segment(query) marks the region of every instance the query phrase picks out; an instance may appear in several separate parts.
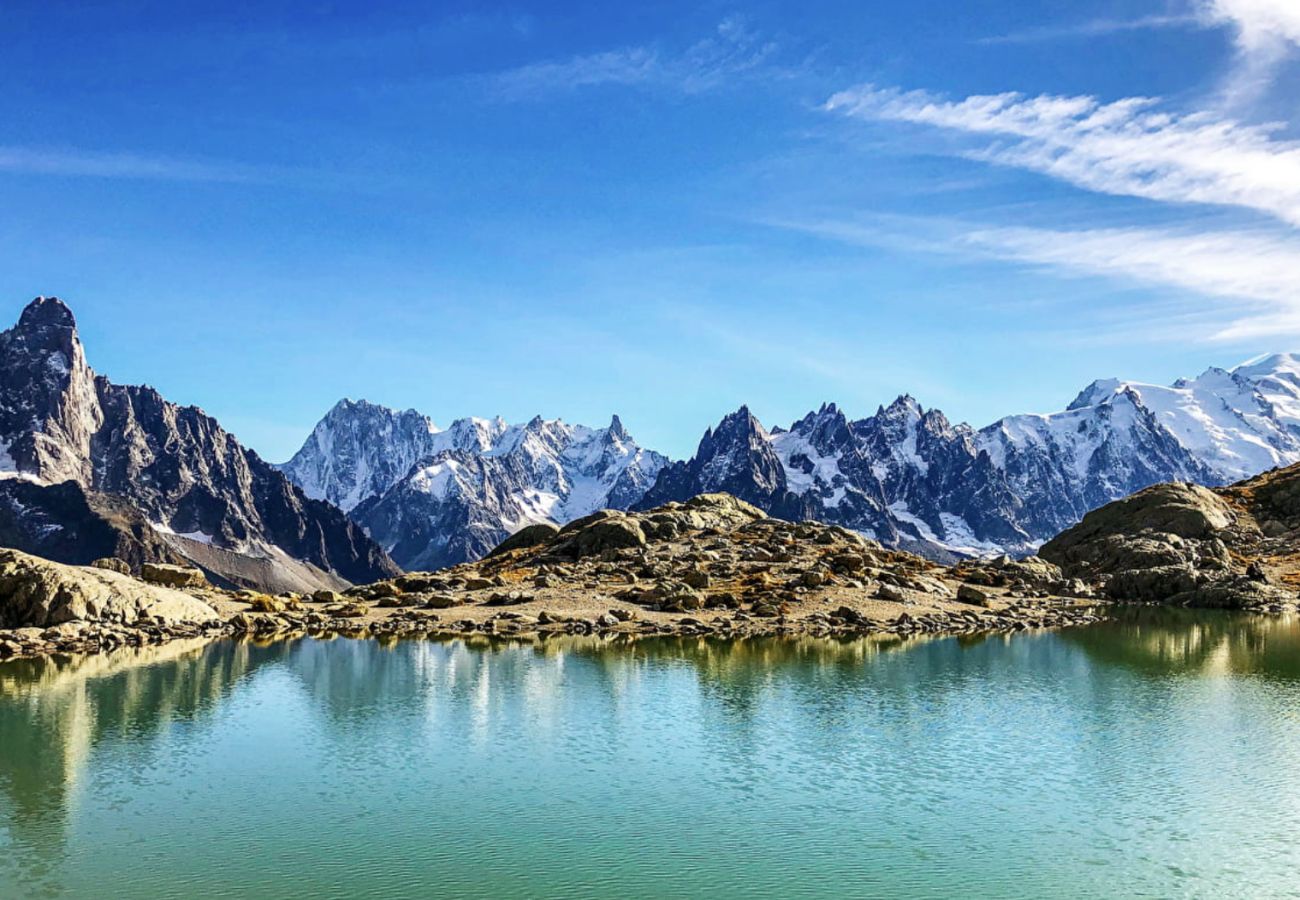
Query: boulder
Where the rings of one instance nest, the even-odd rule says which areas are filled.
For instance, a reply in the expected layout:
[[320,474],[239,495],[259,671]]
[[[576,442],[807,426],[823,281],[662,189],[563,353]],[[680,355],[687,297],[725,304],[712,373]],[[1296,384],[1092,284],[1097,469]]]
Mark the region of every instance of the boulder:
[[992,594],[970,584],[963,584],[958,587],[956,599],[960,602],[987,608],[992,605]]
[[1085,568],[1115,571],[1151,565],[1166,565],[1188,562],[1196,544],[1216,540],[1220,533],[1236,521],[1236,516],[1226,502],[1211,490],[1192,484],[1175,483],[1156,485],[1088,513],[1080,523],[1043,545],[1039,553],[1041,558],[1060,567],[1070,577]]
[[110,621],[132,623],[143,617],[169,624],[217,625],[222,621],[212,607],[195,597],[173,588],[144,583],[121,573],[101,568],[67,566],[16,551],[0,549],[0,628],[33,627],[45,628],[69,621]]
[[578,558],[597,555],[609,549],[633,548],[644,547],[648,541],[637,520],[626,517],[610,517],[593,522],[576,533],[573,544]]
[[176,588],[200,588],[209,586],[206,577],[201,570],[191,567],[158,563],[145,563],[141,570],[141,579],[152,584]]
[[131,574],[130,566],[123,560],[113,557],[105,557],[94,560],[91,564],[92,567],[113,571],[127,575]]
[[487,556],[491,557],[517,550],[530,548],[547,543],[560,532],[559,526],[549,523],[537,523],[523,528],[513,534],[495,547]]
[[893,602],[905,602],[909,599],[906,593],[901,589],[886,583],[881,583],[877,590],[876,596],[881,599]]
[[450,594],[442,593],[431,593],[426,596],[424,607],[427,609],[444,609],[453,607],[461,603],[460,599]]
[[1156,566],[1148,568],[1129,569],[1114,573],[1106,585],[1106,593],[1109,598],[1121,601],[1168,602],[1177,595],[1189,593],[1202,585],[1203,581],[1189,564]]

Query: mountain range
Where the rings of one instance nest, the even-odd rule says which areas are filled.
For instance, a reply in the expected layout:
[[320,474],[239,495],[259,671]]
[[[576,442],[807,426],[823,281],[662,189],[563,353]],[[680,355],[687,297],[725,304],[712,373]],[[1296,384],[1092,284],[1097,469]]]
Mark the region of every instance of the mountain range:
[[150,387],[118,386],[89,368],[72,313],[59,299],[40,297],[25,307],[16,325],[0,334],[0,543],[58,561],[84,565],[101,556],[115,556],[137,566],[148,560],[197,564],[219,583],[276,590],[310,590],[375,580],[400,571],[385,553],[334,505],[309,498],[283,474],[240,443],[200,409],[171,404]]
[[637,446],[616,415],[607,427],[598,429],[539,418],[512,426],[500,419],[465,418],[443,430],[415,410],[397,411],[363,401],[344,400],[331,409],[283,470],[309,496],[339,504],[406,569],[431,569],[479,558],[520,527],[537,522],[568,522],[606,507],[625,509],[644,496],[668,461],[661,455]]
[[461,419],[444,431],[413,409],[400,412],[366,402],[342,401],[328,413],[283,471],[310,496],[338,503],[405,568],[429,568],[477,558],[516,529],[537,522],[565,523],[601,508],[644,509],[707,492],[727,491],[782,519],[820,519],[941,560],[996,553],[1027,554],[1092,509],[1156,482],[1175,480],[1218,486],[1300,459],[1300,357],[1281,353],[1164,386],[1112,379],[1093,382],[1059,413],[1010,415],[976,431],[904,395],[866,418],[850,419],[836,404],[825,404],[787,427],[767,430],[745,406],[706,431],[692,459],[673,462],[634,443],[617,418],[603,430],[538,419],[519,426],[483,419]]
[[228,585],[304,590],[370,581],[407,569],[433,569],[481,557],[505,537],[532,523],[564,524],[604,508],[644,509],[707,492],[729,492],[780,518],[822,520],[937,559],[1000,553],[1026,554],[1097,507],[1161,480],[1224,485],[1300,459],[1300,357],[1280,353],[1164,386],[1111,379],[1093,382],[1059,413],[1010,415],[978,430],[902,396],[864,418],[851,418],[836,404],[825,404],[786,427],[767,428],[744,406],[705,432],[692,459],[673,461],[636,443],[616,415],[601,429],[537,417],[524,423],[465,417],[442,429],[422,413],[344,399],[328,412],[292,459],[278,467],[265,462],[199,409],[171,404],[151,388],[116,385],[89,368],[71,310],[55,298],[36,298],[0,338],[0,544],[73,564],[113,555],[134,565],[156,560],[193,563]]

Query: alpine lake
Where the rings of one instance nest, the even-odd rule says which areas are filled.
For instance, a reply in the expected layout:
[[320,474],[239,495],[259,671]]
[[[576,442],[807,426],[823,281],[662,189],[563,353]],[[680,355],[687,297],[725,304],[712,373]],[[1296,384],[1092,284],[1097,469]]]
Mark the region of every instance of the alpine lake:
[[969,638],[829,640],[656,638],[625,642],[573,637],[513,643],[478,640],[330,640],[185,642],[92,657],[32,659],[0,664],[0,897],[877,897],[1268,897],[1300,894],[1300,619],[1133,607],[1106,623],[1080,628]]

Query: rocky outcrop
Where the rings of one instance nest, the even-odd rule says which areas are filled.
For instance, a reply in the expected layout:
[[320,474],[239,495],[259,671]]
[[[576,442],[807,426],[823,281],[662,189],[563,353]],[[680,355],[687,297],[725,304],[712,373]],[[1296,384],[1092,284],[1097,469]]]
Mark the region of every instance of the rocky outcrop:
[[[249,583],[235,556],[275,563],[279,554],[355,583],[394,575],[399,569],[359,528],[331,505],[308,498],[278,471],[245,448],[200,409],[170,404],[151,388],[116,385],[89,369],[71,311],[56,298],[37,298],[23,312],[17,325],[0,335],[0,476],[0,541],[63,561],[80,563],[104,556],[119,556],[136,568],[145,562],[181,562],[195,545],[215,547],[231,555],[208,558],[203,566],[233,584]],[[266,585],[279,580],[272,570]]]
[[167,587],[146,584],[127,575],[100,568],[66,566],[13,550],[0,550],[0,628],[45,628],[71,622],[102,622],[133,623],[144,621],[154,625],[219,625],[222,621],[213,608],[190,594]]
[[495,547],[488,555],[496,555],[539,545],[550,540],[561,531],[559,527],[550,523],[538,523],[519,530]]
[[[1211,490],[1191,483],[1160,484],[1088,513],[1079,524],[1043,545],[1040,555],[1060,566],[1065,576],[1077,579],[1116,600],[1241,609],[1277,609],[1295,604],[1300,517],[1280,518],[1274,498],[1300,493],[1300,466],[1268,473],[1232,487]],[[1259,526],[1261,516],[1271,523],[1272,539]]]
[[[550,534],[534,533],[526,540],[501,546],[484,560],[348,591],[354,602],[417,611],[452,610],[460,617],[453,630],[486,630],[501,634],[525,631],[610,631],[624,633],[711,632],[726,634],[889,631],[900,634],[934,631],[960,632],[1096,621],[1095,602],[1060,593],[1070,587],[1056,567],[1042,560],[969,562],[951,570],[912,554],[890,550],[844,527],[811,522],[794,523],[769,516],[757,506],[725,493],[713,493],[643,511],[601,510]],[[710,625],[695,616],[707,613],[713,617]]]
[[[707,635],[728,638],[767,635],[970,634],[1097,622],[1100,602],[1072,589],[1056,567],[1039,559],[970,561],[955,569],[882,546],[840,526],[780,520],[729,494],[711,494],[641,512],[602,510],[559,528],[540,526],[480,561],[346,589],[276,594],[228,590],[204,584],[198,571],[150,564],[143,575],[175,587],[160,586],[95,566],[81,569],[20,557],[22,576],[0,602],[10,618],[0,620],[0,658],[90,652],[196,636],[249,635],[264,639],[316,636],[469,635],[540,637],[585,634],[630,637],[672,634]],[[215,612],[217,617],[184,614],[190,601]],[[159,604],[162,597],[188,605],[181,609]]]

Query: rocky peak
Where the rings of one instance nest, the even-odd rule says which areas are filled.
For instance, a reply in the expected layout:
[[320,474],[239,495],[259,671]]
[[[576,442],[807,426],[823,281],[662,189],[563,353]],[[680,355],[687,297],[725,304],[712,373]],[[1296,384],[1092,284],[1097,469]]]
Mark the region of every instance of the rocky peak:
[[707,429],[699,447],[698,456],[711,457],[734,452],[760,452],[769,444],[769,435],[758,419],[752,414],[747,406],[742,405],[738,410],[724,417],[715,428]]
[[823,404],[816,413],[811,412],[792,425],[788,432],[801,437],[824,456],[829,456],[851,444],[852,438],[847,418],[835,403]]
[[[277,585],[372,579],[397,570],[390,560],[335,508],[310,502],[279,473],[248,451],[200,409],[170,404],[151,388],[116,385],[88,368],[70,309],[55,298],[38,298],[25,308],[14,327],[0,334],[0,452],[0,469],[16,470],[47,492],[72,481],[96,505],[106,496],[125,510],[97,520],[112,533],[133,532],[130,543],[156,559],[159,542],[188,558],[203,557],[202,565],[238,583]],[[87,527],[88,513],[42,498],[52,527],[72,532]],[[0,510],[0,530],[17,525],[21,533],[26,517],[21,509]],[[70,540],[64,559],[78,561],[85,548]]]
[[76,328],[75,318],[70,308],[57,297],[38,296],[27,305],[20,315],[18,329],[24,329],[42,327],[57,327],[71,329]]
[[1108,378],[1094,381],[1081,391],[1065,409],[1071,411],[1094,406],[1112,396],[1122,383],[1118,378]]
[[627,443],[630,438],[618,414],[614,414],[606,431],[606,439],[611,442]]
[[903,421],[908,420],[919,420],[923,411],[918,401],[909,394],[901,394],[887,407],[878,408],[877,417],[893,420]]
[[0,449],[6,448],[15,469],[37,479],[53,483],[68,480],[89,483],[89,440],[103,422],[93,371],[89,370],[70,310],[56,298],[37,297],[23,311],[16,326],[0,334]]

